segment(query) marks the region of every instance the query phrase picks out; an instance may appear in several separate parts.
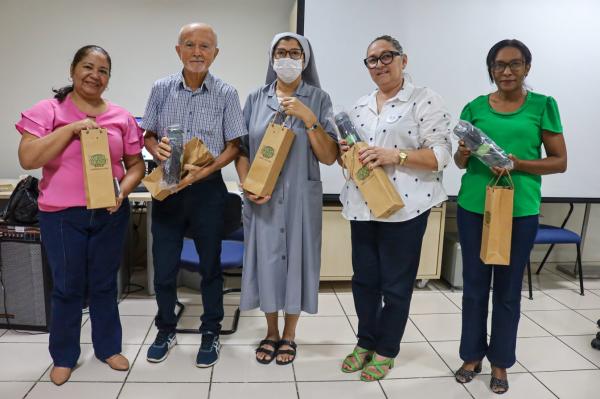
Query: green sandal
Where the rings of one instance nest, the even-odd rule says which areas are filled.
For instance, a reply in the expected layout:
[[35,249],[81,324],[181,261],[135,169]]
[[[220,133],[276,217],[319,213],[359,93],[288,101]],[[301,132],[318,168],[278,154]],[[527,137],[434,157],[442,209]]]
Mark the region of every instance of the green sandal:
[[[388,358],[380,361],[376,360],[375,354],[370,361],[365,365],[363,370],[361,374],[361,380],[367,382],[377,381],[383,379],[389,372],[393,368],[394,364],[394,358]],[[384,365],[388,367],[387,371],[382,370]],[[369,369],[372,367],[374,367],[376,371]],[[371,377],[370,379],[366,377]]]
[[[347,373],[352,373],[361,370],[364,366],[370,359],[373,353],[373,351],[361,348],[356,346],[351,354],[350,354],[344,359],[343,364],[341,368],[342,372]],[[362,359],[361,355],[366,355]],[[344,365],[349,368],[343,368]]]

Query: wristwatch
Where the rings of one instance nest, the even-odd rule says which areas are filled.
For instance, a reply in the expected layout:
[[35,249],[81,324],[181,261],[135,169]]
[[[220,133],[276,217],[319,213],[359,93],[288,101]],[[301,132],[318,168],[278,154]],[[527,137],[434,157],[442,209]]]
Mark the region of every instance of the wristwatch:
[[406,162],[408,157],[408,154],[405,152],[401,150],[398,150],[398,155],[399,159],[398,164],[403,167]]
[[314,123],[312,126],[308,127],[306,127],[306,131],[309,132],[316,131],[314,130],[318,129],[319,125],[318,123]]

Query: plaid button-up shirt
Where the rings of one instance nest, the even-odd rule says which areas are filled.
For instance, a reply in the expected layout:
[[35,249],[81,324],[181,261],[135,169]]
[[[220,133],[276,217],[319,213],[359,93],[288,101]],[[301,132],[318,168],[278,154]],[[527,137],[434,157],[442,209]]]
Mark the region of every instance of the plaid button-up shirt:
[[153,132],[162,137],[166,127],[175,124],[181,125],[185,134],[185,142],[194,137],[198,137],[203,141],[213,155],[217,157],[224,149],[226,142],[247,134],[246,128],[237,91],[232,87],[209,73],[200,87],[193,91],[186,86],[182,72],[160,79],[154,83],[145,111],[141,125],[144,130]]

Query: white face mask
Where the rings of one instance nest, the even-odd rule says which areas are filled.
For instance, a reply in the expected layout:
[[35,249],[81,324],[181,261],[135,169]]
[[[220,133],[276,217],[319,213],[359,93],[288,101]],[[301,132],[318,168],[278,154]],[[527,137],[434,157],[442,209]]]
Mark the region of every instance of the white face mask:
[[279,79],[288,84],[295,80],[301,75],[302,71],[302,59],[296,60],[289,58],[283,58],[279,59],[275,59],[273,63],[273,68]]

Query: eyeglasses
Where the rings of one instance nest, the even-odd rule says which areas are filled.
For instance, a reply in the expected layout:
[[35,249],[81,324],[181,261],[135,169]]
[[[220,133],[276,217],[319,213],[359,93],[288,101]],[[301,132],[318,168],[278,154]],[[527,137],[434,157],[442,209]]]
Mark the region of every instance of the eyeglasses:
[[364,63],[367,68],[372,69],[376,67],[379,61],[384,65],[388,65],[392,63],[395,56],[402,56],[402,53],[397,51],[385,51],[378,57],[374,56],[368,57],[363,60]]
[[274,50],[274,58],[277,59],[285,58],[289,55],[290,59],[298,60],[302,58],[303,52],[302,50],[297,48],[288,50],[281,48]]
[[525,62],[522,60],[517,60],[513,61],[509,62],[511,63],[497,62],[493,63],[491,69],[496,73],[500,73],[505,71],[506,67],[509,67],[512,72],[519,72],[525,66]]

